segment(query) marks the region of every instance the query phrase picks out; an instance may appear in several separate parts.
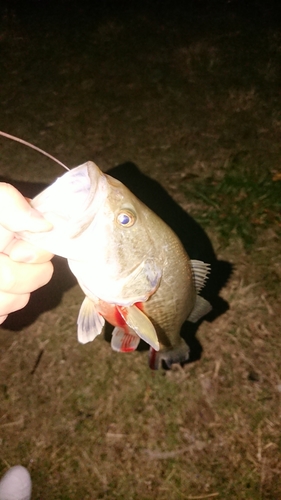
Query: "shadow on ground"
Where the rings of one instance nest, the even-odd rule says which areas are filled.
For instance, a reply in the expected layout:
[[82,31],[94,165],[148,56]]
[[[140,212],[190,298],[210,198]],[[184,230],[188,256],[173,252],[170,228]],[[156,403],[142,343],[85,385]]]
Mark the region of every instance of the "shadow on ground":
[[[211,271],[206,285],[202,291],[202,295],[212,304],[213,310],[199,322],[195,324],[185,322],[180,333],[190,347],[190,362],[197,360],[201,357],[202,347],[196,337],[197,330],[202,320],[212,321],[228,309],[228,303],[218,296],[221,288],[226,285],[232,271],[232,265],[228,262],[217,259],[209,238],[201,226],[186,212],[179,206],[158,182],[141,173],[137,166],[129,161],[109,170],[108,173],[122,182],[142,201],[168,224],[178,236],[191,259],[201,260],[211,264]],[[17,331],[34,322],[41,313],[52,309],[59,304],[65,291],[75,285],[76,280],[69,270],[66,260],[55,256],[54,261],[55,273],[50,283],[32,294],[29,304],[22,310],[10,315],[2,327],[11,330]],[[4,179],[0,179],[0,181],[10,182],[26,196],[31,198],[46,187],[46,185]],[[110,340],[112,330],[109,325],[105,332],[105,340]],[[141,342],[139,349],[143,350],[147,349],[147,344]]]

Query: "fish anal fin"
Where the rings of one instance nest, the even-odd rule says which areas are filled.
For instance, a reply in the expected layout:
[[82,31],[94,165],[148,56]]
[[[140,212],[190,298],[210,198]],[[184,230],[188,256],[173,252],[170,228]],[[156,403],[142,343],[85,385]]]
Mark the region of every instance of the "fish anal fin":
[[122,328],[118,327],[115,327],[112,333],[111,346],[114,351],[119,352],[131,352],[136,350],[140,342],[140,338],[131,328],[127,328],[126,331]]
[[196,288],[196,292],[199,293],[205,285],[206,281],[211,270],[211,268],[210,264],[208,264],[202,261],[196,260],[191,260],[191,264],[193,273],[195,288]]
[[96,336],[100,334],[103,328],[105,321],[103,317],[97,311],[94,302],[87,297],[85,297],[80,309],[77,321],[78,330],[77,328],[78,341],[83,344],[87,343],[94,340]]
[[156,331],[151,321],[137,306],[133,305],[128,307],[120,306],[115,306],[121,315],[128,326],[142,339],[146,342],[157,351],[158,351],[160,347]]
[[202,297],[198,295],[197,294],[195,305],[191,313],[188,317],[187,320],[193,323],[195,323],[201,318],[207,314],[212,310],[212,306],[211,305],[207,300]]

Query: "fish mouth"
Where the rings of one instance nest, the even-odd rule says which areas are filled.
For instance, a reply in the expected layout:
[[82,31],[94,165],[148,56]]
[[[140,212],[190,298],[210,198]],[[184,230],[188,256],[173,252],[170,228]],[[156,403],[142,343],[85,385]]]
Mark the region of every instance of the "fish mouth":
[[94,162],[90,161],[89,161],[84,164],[80,166],[87,169],[88,176],[90,180],[91,186],[96,186],[96,190],[98,188],[100,179],[104,177],[105,177],[105,175]]
[[68,258],[77,259],[81,251],[81,245],[78,237],[82,235],[89,227],[93,222],[97,213],[103,204],[105,199],[108,194],[107,178],[93,162],[89,161],[71,170],[59,178],[50,186],[32,200],[31,205],[36,209],[43,214],[46,219],[53,225],[53,229],[45,233],[32,233],[25,231],[18,233],[20,237],[55,254]]
[[71,215],[69,222],[73,227],[73,231],[68,235],[72,238],[78,238],[90,225],[94,223],[95,217],[102,206],[108,193],[108,189],[106,175],[91,161],[89,161],[82,165],[81,166],[81,174],[83,178],[82,191],[84,195],[83,199],[81,199],[81,204],[77,205],[76,206],[77,211]]

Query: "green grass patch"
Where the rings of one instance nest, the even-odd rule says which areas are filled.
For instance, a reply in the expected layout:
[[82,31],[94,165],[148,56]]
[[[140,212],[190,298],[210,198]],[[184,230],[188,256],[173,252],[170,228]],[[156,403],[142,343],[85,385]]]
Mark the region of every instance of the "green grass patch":
[[247,153],[240,152],[231,159],[226,172],[221,180],[217,180],[214,176],[207,178],[204,182],[196,180],[191,187],[182,186],[183,190],[189,200],[199,200],[204,203],[193,213],[201,224],[205,227],[211,226],[218,231],[227,244],[232,236],[237,236],[242,239],[246,248],[252,246],[255,242],[259,233],[267,228],[272,226],[279,234],[281,227],[281,188],[280,181],[275,181],[268,168],[263,165],[253,165]]

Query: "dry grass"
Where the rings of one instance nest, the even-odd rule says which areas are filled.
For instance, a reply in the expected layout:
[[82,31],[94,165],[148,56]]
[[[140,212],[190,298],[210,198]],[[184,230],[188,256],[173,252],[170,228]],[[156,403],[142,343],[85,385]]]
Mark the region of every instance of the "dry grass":
[[[0,31],[5,72],[1,72],[1,128],[35,143],[71,166],[92,159],[105,169],[131,159],[148,175],[160,181],[178,203],[192,214],[209,213],[204,227],[213,243],[219,258],[234,263],[234,273],[221,294],[231,308],[212,322],[203,321],[196,335],[204,350],[200,361],[165,372],[150,373],[148,366],[145,351],[123,356],[112,352],[109,344],[101,337],[85,347],[76,341],[76,318],[82,298],[81,291],[69,281],[67,271],[58,264],[58,279],[34,295],[28,314],[18,313],[1,330],[1,413],[0,418],[1,470],[20,462],[28,467],[33,477],[33,500],[168,499],[276,500],[281,498],[280,415],[281,382],[280,361],[280,229],[276,216],[255,232],[253,242],[245,249],[244,241],[233,230],[227,243],[221,236],[222,223],[214,220],[211,200],[202,188],[200,201],[186,196],[183,186],[199,190],[211,179],[214,184],[222,182],[231,168],[240,168],[245,158],[250,160],[249,170],[264,164],[273,177],[280,171],[280,96],[277,92],[277,57],[280,46],[277,30],[258,17],[253,24],[244,23],[229,3],[224,11],[191,11],[187,16],[155,15],[151,12],[101,13],[88,17],[78,10],[73,17],[70,6],[65,19],[32,11],[27,17],[15,9],[2,12]],[[50,181],[59,173],[57,167],[35,153],[1,139],[1,175],[28,182]]]

